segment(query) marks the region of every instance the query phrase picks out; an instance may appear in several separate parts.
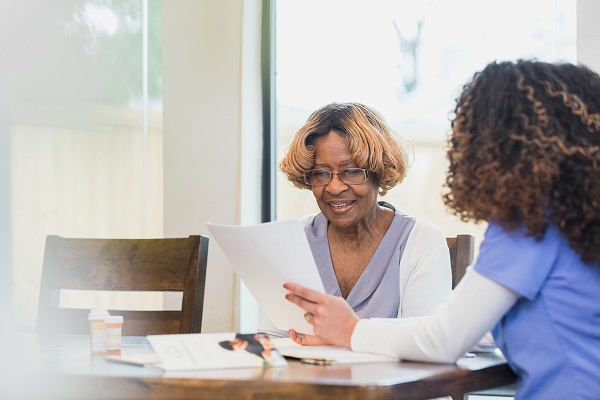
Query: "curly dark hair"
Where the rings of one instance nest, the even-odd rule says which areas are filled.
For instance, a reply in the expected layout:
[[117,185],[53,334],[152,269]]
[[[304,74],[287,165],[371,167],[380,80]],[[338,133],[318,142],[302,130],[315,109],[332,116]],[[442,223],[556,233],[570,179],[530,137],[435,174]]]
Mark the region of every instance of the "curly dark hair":
[[446,206],[463,221],[493,221],[509,231],[523,225],[529,236],[542,240],[550,223],[555,225],[585,262],[600,262],[600,76],[584,66],[545,63],[533,60],[519,60],[515,62],[491,63],[473,77],[457,100],[447,154],[450,163],[445,185],[450,191],[443,196]]
[[313,168],[315,161],[315,150],[314,143],[317,138],[325,136],[332,130],[345,135],[348,141],[349,150],[352,155],[353,160],[359,168],[365,168],[373,172],[377,180],[380,195],[385,195],[387,191],[402,181],[405,177],[409,168],[409,148],[391,128],[377,111],[365,105],[358,103],[332,103],[322,107],[311,114],[306,122],[297,132],[279,165],[280,169],[294,186],[304,189],[311,189],[303,180],[304,173]]

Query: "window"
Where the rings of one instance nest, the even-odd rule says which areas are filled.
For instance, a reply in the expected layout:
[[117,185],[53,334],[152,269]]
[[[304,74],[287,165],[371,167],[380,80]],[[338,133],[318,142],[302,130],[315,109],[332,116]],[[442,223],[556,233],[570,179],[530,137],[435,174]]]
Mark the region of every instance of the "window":
[[8,41],[11,61],[8,76],[11,83],[8,101],[10,112],[0,116],[1,123],[7,126],[10,148],[0,167],[2,174],[9,177],[2,189],[9,193],[9,202],[1,204],[3,215],[9,215],[10,225],[5,227],[11,240],[2,261],[12,266],[13,293],[19,322],[30,325],[35,321],[45,238],[47,234],[80,237],[131,237],[162,236],[162,116],[160,22],[160,2],[156,0],[126,0],[117,2],[60,0],[51,2],[15,2],[3,8],[10,16],[5,27],[11,34]]
[[[548,61],[576,61],[575,2],[566,0],[536,0],[525,2],[514,0],[499,2],[475,0],[440,1],[356,0],[284,0],[276,3],[276,143],[277,161],[281,158],[297,129],[304,123],[311,112],[328,103],[353,101],[362,102],[380,111],[398,134],[414,145],[414,162],[405,181],[392,190],[382,199],[391,203],[400,210],[435,223],[449,236],[468,232],[480,240],[485,226],[466,225],[447,212],[441,199],[446,167],[445,146],[454,99],[458,95],[463,84],[490,61],[533,57]],[[292,187],[281,173],[276,172],[276,219],[291,218],[318,211],[311,192]]]

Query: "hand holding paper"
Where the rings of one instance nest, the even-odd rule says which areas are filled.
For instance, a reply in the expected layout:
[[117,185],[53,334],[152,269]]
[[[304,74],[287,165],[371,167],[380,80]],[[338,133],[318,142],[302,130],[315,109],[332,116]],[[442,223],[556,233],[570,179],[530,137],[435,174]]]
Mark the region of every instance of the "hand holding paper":
[[310,322],[313,326],[313,333],[319,337],[306,336],[301,337],[291,331],[291,338],[296,342],[303,345],[312,345],[316,343],[322,343],[351,348],[351,337],[355,327],[359,319],[353,310],[343,298],[321,293],[302,286],[295,283],[287,283],[283,286],[291,292],[286,295],[286,299],[302,308],[310,318]]
[[294,282],[321,293],[325,291],[302,225],[299,220],[287,220],[247,226],[222,225],[207,223],[207,227],[215,240],[223,251],[242,280],[267,315],[279,329],[287,330],[292,329],[303,333],[312,334],[312,327],[304,318],[304,311],[284,298],[287,292],[283,287],[284,282]]

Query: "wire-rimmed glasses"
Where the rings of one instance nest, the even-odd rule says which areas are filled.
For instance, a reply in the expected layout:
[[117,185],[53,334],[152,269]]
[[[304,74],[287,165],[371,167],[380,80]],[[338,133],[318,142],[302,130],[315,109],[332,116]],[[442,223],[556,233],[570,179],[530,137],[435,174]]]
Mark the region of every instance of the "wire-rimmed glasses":
[[333,174],[337,174],[339,180],[348,185],[355,185],[363,183],[369,178],[369,170],[361,168],[349,168],[341,171],[331,171],[318,169],[306,171],[301,179],[302,179],[304,183],[312,187],[324,186],[330,183],[333,178]]

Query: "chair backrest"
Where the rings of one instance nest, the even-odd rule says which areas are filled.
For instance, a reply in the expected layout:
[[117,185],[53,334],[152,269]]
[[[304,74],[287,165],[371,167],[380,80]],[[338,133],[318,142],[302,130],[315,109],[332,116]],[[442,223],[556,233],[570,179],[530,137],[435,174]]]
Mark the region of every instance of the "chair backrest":
[[195,235],[184,238],[149,239],[98,239],[66,238],[54,235],[47,236],[40,290],[37,324],[38,333],[89,334],[88,309],[60,308],[60,289],[119,291],[175,291],[183,293],[181,311],[150,311],[120,310],[111,314],[124,316],[123,335],[138,335],[200,332],[202,320],[207,263],[208,237]]
[[474,252],[474,237],[471,235],[458,235],[455,237],[446,238],[450,253],[451,266],[452,272],[452,289],[457,285],[464,275],[468,266],[472,263]]

